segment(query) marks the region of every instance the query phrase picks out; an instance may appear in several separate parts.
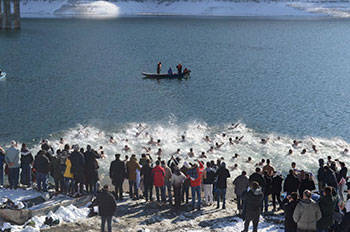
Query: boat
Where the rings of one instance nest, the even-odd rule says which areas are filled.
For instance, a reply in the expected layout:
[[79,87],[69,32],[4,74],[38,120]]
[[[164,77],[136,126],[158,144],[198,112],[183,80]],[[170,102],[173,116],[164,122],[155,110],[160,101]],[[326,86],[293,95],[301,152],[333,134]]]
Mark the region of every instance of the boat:
[[156,74],[158,73],[148,73],[142,72],[143,77],[144,75],[143,79],[177,79],[188,78],[190,75],[191,70],[189,70],[185,73],[180,73],[182,74],[175,73],[171,74],[165,73]]
[[6,77],[6,73],[5,72],[1,72],[0,79],[1,80],[5,79]]

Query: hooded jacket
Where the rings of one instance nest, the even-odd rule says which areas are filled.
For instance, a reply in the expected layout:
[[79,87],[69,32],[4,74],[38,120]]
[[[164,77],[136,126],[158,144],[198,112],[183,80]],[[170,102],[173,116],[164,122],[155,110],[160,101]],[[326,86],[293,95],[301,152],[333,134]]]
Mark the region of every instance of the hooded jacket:
[[136,169],[141,170],[141,168],[135,157],[131,157],[129,161],[126,164],[127,171],[128,175],[128,179],[132,181],[136,181]]
[[299,230],[316,231],[316,225],[317,221],[321,219],[321,213],[319,205],[316,203],[311,199],[304,199],[299,202],[294,211],[293,216],[294,221],[297,223],[297,227]]
[[244,192],[243,197],[242,195],[245,207],[244,209],[245,213],[245,218],[252,218],[259,217],[261,212],[261,208],[262,204],[261,203],[263,199],[264,196],[261,190],[261,188],[257,188],[259,189],[253,190],[252,189],[247,192]]

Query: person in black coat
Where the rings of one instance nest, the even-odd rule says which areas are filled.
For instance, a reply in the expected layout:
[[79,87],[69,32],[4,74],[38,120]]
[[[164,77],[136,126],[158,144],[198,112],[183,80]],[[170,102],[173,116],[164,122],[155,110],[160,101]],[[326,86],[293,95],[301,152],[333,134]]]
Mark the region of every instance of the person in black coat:
[[265,187],[263,192],[264,194],[264,207],[265,213],[268,212],[268,198],[271,193],[272,178],[269,175],[267,171],[264,171],[264,175],[263,176],[265,180]]
[[152,169],[150,166],[150,160],[148,159],[145,164],[145,165],[142,166],[141,171],[141,175],[143,176],[144,188],[144,196],[146,201],[151,200],[151,201],[153,200],[152,196],[153,188],[153,182]]
[[48,158],[45,155],[46,152],[44,150],[40,150],[36,156],[34,161],[34,165],[33,166],[36,171],[36,173],[37,187],[39,191],[44,190],[42,191],[47,192],[47,180],[48,174],[50,170],[50,162]]
[[254,222],[253,223],[253,232],[257,232],[258,230],[258,226],[259,218],[261,213],[261,209],[263,198],[263,194],[259,185],[256,181],[252,181],[250,185],[250,189],[248,192],[244,192],[242,197],[243,199],[243,203],[244,207],[243,211],[243,215],[242,215],[245,221],[244,228],[243,232],[247,232],[249,227],[250,221]]
[[280,208],[282,208],[282,203],[280,195],[281,195],[282,187],[283,178],[279,172],[276,172],[274,177],[272,178],[271,187],[272,198],[273,208],[274,212],[276,209],[276,197],[279,204]]
[[112,218],[116,210],[117,206],[114,196],[108,191],[108,185],[103,186],[103,190],[99,193],[98,194],[92,205],[93,206],[98,206],[99,215],[101,216],[101,231],[104,232],[105,224],[107,221],[108,232],[112,232]]
[[265,180],[262,174],[261,175],[261,170],[258,166],[256,169],[256,172],[252,174],[249,178],[249,182],[252,183],[250,182],[256,181],[259,185],[262,190],[263,191],[264,191],[266,184]]
[[226,192],[227,186],[227,178],[231,177],[230,176],[230,174],[226,166],[225,162],[222,162],[220,168],[217,170],[215,175],[217,176],[217,208],[221,207],[220,206],[220,198],[222,198],[223,202],[223,207],[221,208],[225,209]]
[[289,173],[286,178],[283,187],[285,193],[286,191],[288,196],[289,195],[293,192],[297,192],[298,189],[300,184],[298,177],[295,176],[293,170],[290,170]]
[[301,179],[301,180],[299,188],[299,196],[303,196],[304,191],[308,189],[308,190],[312,191],[316,189],[315,187],[315,183],[314,182],[308,173],[306,173],[304,179]]
[[299,202],[298,198],[298,194],[295,192],[293,192],[284,199],[283,203],[283,207],[282,207],[285,213],[285,232],[296,232],[297,230],[297,223],[295,223],[293,217],[294,211],[296,207]]
[[[110,169],[110,177],[112,181],[112,183],[115,187],[115,194],[116,198],[120,200],[120,201],[123,200],[123,184],[124,180],[126,177],[126,171],[125,164],[124,162],[120,160],[120,154],[116,154],[115,156],[115,160],[111,162]],[[118,196],[118,191],[119,193],[119,199]]]
[[87,146],[87,150],[84,154],[85,162],[85,169],[86,185],[87,191],[91,193],[91,192],[96,193],[97,189],[96,188],[96,184],[99,178],[98,177],[98,171],[99,167],[98,163],[96,159],[101,158],[101,154],[100,156],[96,151],[92,150],[90,145]]
[[319,167],[317,177],[319,190],[319,194],[321,195],[323,191],[324,187],[325,174],[324,165],[324,161],[323,159],[319,159]]
[[[82,194],[84,188],[85,180],[85,160],[83,155],[79,150],[79,144],[78,146],[77,144],[73,146],[74,151],[71,154],[70,158],[72,166],[71,168],[71,172],[73,173],[75,185],[75,192]],[[79,189],[78,187],[79,185]]]
[[31,186],[31,166],[34,160],[33,156],[29,150],[28,151],[27,147],[25,143],[22,144],[21,152],[21,156],[20,160],[21,164],[21,184],[26,186],[29,187]]
[[327,166],[324,167],[325,173],[325,175],[324,184],[327,186],[333,187],[336,191],[338,188],[337,179],[335,173],[332,169]]

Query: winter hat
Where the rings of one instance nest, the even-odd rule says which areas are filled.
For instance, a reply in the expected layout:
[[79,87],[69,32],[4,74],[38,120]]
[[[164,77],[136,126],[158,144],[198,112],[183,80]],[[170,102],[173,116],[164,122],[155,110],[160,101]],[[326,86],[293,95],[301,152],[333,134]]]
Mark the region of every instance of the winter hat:
[[225,162],[222,162],[221,165],[221,167],[226,168],[226,166]]
[[188,169],[190,168],[189,164],[185,161],[183,166]]

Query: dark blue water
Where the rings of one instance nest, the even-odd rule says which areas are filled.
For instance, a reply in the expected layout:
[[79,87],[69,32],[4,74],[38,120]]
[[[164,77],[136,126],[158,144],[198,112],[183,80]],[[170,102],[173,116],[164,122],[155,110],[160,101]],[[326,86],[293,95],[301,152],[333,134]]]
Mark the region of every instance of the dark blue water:
[[[0,143],[7,142],[11,139],[28,140],[71,128],[78,124],[95,125],[106,128],[131,122],[144,122],[153,123],[164,122],[175,118],[178,124],[198,119],[213,126],[242,120],[249,128],[264,132],[274,132],[296,136],[342,137],[350,140],[350,69],[349,22],[345,20],[285,20],[218,18],[141,17],[110,20],[57,19],[24,19],[22,32],[0,33],[0,66],[9,75],[5,81],[0,81]],[[189,80],[142,80],[140,72],[155,72],[157,61],[162,61],[164,71],[180,62],[193,71]]]

